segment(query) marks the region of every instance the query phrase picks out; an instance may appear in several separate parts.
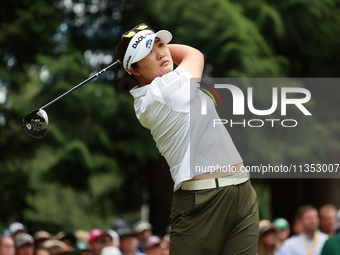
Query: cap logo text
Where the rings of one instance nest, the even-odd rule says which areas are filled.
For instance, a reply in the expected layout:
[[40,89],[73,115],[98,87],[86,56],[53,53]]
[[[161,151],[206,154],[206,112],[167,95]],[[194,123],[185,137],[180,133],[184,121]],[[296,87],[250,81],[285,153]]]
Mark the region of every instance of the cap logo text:
[[139,43],[145,39],[148,35],[153,34],[151,31],[150,33],[148,33],[144,35],[139,36],[135,41],[135,42],[132,46],[132,48],[136,49]]

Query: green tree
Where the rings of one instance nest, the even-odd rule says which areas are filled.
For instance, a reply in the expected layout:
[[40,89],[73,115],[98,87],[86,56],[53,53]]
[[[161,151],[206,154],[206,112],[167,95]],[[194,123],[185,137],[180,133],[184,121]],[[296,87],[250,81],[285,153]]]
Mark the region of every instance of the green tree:
[[[34,77],[30,77],[33,73],[32,68],[35,62],[35,55],[37,51],[47,54],[51,53],[53,43],[51,39],[57,24],[57,14],[52,6],[45,1],[38,0],[34,2],[22,1],[3,1],[0,13],[0,42],[1,46],[0,53],[0,86],[3,100],[0,105],[1,132],[0,135],[1,159],[0,172],[0,192],[4,194],[1,207],[1,221],[18,220],[23,219],[23,210],[28,207],[26,196],[33,191],[29,184],[30,159],[32,158],[34,149],[38,146],[34,143],[29,142],[21,131],[20,120],[27,108],[17,102],[23,102],[35,91],[28,90]],[[23,92],[19,101],[14,101],[19,92]]]
[[[86,86],[47,109],[50,121],[48,135],[43,140],[34,140],[22,132],[21,123],[22,117],[63,93],[89,76],[89,70],[97,70],[114,59],[114,46],[119,38],[120,31],[118,10],[122,11],[125,7],[120,3],[120,7],[111,8],[116,2],[97,5],[92,3],[56,1],[54,6],[47,1],[39,1],[32,4],[25,1],[15,3],[7,2],[2,10],[1,30],[0,37],[5,46],[0,52],[3,61],[0,67],[1,83],[6,99],[1,105],[1,146],[0,191],[6,194],[1,213],[1,222],[6,225],[15,220],[23,221],[37,230],[38,226],[47,226],[54,230],[81,227],[79,221],[67,211],[59,209],[71,204],[72,198],[77,200],[72,203],[83,208],[83,215],[97,215],[103,219],[119,213],[134,211],[139,208],[142,201],[143,188],[148,161],[156,155],[154,144],[147,131],[138,124],[133,112],[132,99],[129,95],[118,91],[117,84],[121,70],[109,71],[95,82]],[[83,17],[85,10],[97,15]],[[20,186],[12,186],[18,182],[22,182]],[[103,50],[96,51],[95,47],[99,47]],[[60,220],[71,217],[68,221]],[[100,221],[92,220],[93,224]]]

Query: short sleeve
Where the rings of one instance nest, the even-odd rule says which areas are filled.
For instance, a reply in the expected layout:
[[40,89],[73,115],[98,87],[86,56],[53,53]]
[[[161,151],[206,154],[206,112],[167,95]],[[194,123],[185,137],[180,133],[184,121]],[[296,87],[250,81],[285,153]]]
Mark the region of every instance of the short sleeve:
[[155,100],[156,100],[179,112],[189,112],[190,108],[190,78],[192,78],[188,71],[182,67],[179,67],[171,72],[161,77],[156,78],[150,85],[150,92]]

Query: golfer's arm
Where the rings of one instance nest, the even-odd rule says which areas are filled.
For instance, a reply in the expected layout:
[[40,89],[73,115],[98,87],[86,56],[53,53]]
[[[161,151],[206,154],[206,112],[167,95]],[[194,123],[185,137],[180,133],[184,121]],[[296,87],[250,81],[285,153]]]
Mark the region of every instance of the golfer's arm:
[[204,67],[204,58],[202,53],[198,50],[192,47],[184,45],[176,44],[167,44],[168,47],[172,56],[174,63],[185,68],[194,78],[201,78],[202,76],[203,71]]

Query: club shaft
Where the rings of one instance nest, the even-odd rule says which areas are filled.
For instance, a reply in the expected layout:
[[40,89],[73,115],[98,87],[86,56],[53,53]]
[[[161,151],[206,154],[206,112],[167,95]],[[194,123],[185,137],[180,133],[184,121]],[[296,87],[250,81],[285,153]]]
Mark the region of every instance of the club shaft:
[[48,103],[39,109],[43,109],[49,106],[59,100],[63,97],[75,90],[82,86],[88,82],[96,78],[108,70],[118,65],[120,62],[118,59],[117,61],[108,66],[94,75],[82,82],[66,92]]

